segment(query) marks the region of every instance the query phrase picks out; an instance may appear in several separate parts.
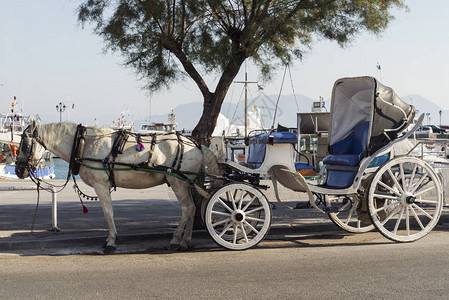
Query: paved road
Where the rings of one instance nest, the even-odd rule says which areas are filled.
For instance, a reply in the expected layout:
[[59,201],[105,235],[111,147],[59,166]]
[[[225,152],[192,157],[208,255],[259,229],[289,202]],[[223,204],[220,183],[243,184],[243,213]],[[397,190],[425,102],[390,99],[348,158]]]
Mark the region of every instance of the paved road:
[[[376,232],[358,235],[346,234],[331,223],[326,216],[309,209],[291,211],[279,206],[275,209],[272,229],[266,239],[255,248],[241,252],[225,250],[216,246],[204,231],[194,232],[192,249],[184,253],[175,253],[165,250],[179,218],[180,209],[167,187],[162,186],[148,190],[119,190],[113,195],[118,231],[122,236],[117,254],[112,256],[101,255],[101,244],[106,236],[106,225],[98,202],[88,202],[89,214],[83,214],[79,202],[70,186],[59,194],[59,224],[62,232],[52,233],[45,231],[51,224],[51,195],[42,193],[35,225],[35,235],[29,233],[36,205],[36,192],[0,192],[0,299],[36,299],[147,298],[170,299],[206,298],[229,299],[361,299],[421,298],[445,299],[449,293],[449,256],[447,252],[449,222],[445,212],[439,224],[430,235],[414,243],[400,244],[391,242]],[[282,189],[282,198],[291,204],[304,200],[299,194]],[[273,199],[272,190],[267,190],[268,199]],[[1,187],[9,183],[0,182]]]
[[96,298],[119,299],[407,299],[446,299],[449,292],[449,256],[447,250],[449,234],[445,229],[441,229],[414,243],[402,244],[392,243],[375,233],[352,235],[335,232],[323,235],[293,235],[267,239],[256,248],[240,252],[204,247],[184,253],[175,253],[164,251],[148,251],[138,254],[115,255],[111,256],[94,255],[41,256],[0,255],[1,262],[0,275],[0,299],[89,299]]

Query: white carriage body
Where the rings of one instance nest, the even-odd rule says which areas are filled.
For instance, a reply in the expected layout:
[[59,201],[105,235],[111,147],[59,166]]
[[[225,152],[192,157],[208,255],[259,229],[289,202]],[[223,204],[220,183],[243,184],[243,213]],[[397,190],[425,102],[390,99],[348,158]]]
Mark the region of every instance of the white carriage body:
[[[317,185],[311,184],[296,170],[293,145],[297,142],[296,136],[290,133],[274,132],[249,138],[246,164],[237,163],[226,159],[224,141],[215,139],[210,146],[229,171],[257,176],[271,176],[277,200],[281,202],[277,189],[277,182],[294,191],[307,193],[311,205],[325,213],[329,213],[335,223],[344,229],[353,232],[365,232],[375,227],[386,237],[397,242],[408,242],[416,240],[428,234],[437,223],[442,209],[443,197],[442,182],[432,166],[422,159],[407,155],[402,146],[418,127],[424,118],[423,113],[411,129],[406,130],[414,117],[415,109],[397,97],[392,89],[381,84],[373,77],[340,78],[334,85],[332,95],[331,122],[329,134],[329,144],[330,154],[323,159],[324,167],[319,172],[327,172],[325,178]],[[240,184],[232,183],[218,190],[219,196],[213,195],[209,202],[205,218],[209,232],[215,241],[230,249],[245,249],[254,245],[249,235],[254,233],[258,240],[268,232],[265,230],[267,222],[271,222],[271,213],[266,208],[265,198],[255,190],[249,190]],[[331,211],[323,211],[315,203],[317,195],[332,195],[337,198],[343,196],[351,204],[350,214],[354,213],[361,203],[373,225],[363,228],[348,228],[344,222],[338,223],[334,221]],[[256,208],[250,210],[251,214],[262,211],[262,217],[246,215],[246,210],[251,204],[241,208],[244,196],[254,195],[252,199],[257,199]],[[255,229],[259,221],[263,226]],[[229,185],[236,185],[234,189]]]

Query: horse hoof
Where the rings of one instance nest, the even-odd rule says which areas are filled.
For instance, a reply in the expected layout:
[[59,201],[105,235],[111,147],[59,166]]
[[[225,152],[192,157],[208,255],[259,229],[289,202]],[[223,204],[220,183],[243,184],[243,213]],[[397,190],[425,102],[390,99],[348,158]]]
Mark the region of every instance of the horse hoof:
[[186,245],[178,244],[170,244],[169,249],[171,251],[176,251],[183,252],[188,250],[188,247]]
[[104,249],[104,254],[107,255],[111,255],[115,253],[116,249],[116,247],[112,246],[106,246]]
[[169,250],[172,251],[178,251],[180,247],[180,244],[170,244],[169,246]]
[[188,246],[184,245],[180,245],[178,249],[178,251],[183,252],[187,251],[188,250]]

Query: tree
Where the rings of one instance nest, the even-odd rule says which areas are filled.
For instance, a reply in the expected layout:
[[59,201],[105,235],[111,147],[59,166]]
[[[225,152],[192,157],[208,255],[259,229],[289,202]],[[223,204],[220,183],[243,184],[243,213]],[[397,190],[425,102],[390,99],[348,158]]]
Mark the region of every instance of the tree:
[[[78,20],[83,24],[92,21],[95,25],[94,32],[104,38],[107,49],[121,53],[125,59],[124,64],[134,69],[146,83],[145,87],[151,91],[169,87],[173,83],[188,76],[196,83],[204,98],[203,114],[193,132],[193,137],[202,144],[207,144],[215,126],[218,115],[227,92],[244,61],[249,58],[253,59],[265,79],[269,79],[273,70],[281,64],[289,63],[302,56],[305,51],[311,48],[314,38],[323,38],[335,41],[342,46],[347,45],[359,32],[366,31],[377,34],[384,30],[393,18],[391,11],[394,7],[405,8],[403,0],[191,0],[84,0],[78,11]],[[204,76],[211,73],[217,75],[218,80],[214,91],[205,83]]]

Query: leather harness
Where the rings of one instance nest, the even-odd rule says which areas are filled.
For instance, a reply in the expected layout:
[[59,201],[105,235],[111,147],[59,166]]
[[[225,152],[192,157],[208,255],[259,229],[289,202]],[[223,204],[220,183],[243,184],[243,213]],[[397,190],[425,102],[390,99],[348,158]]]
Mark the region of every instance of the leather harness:
[[[176,133],[178,143],[175,158],[171,167],[163,166],[155,166],[151,161],[157,141],[157,134],[144,135],[138,134],[134,134],[126,130],[121,129],[117,131],[110,153],[103,159],[87,158],[83,157],[84,152],[86,132],[87,130],[85,126],[79,124],[76,131],[72,148],[72,152],[69,167],[69,169],[73,175],[78,175],[83,160],[84,161],[88,161],[101,162],[108,175],[111,186],[116,190],[116,187],[114,175],[114,169],[115,165],[118,165],[130,167],[134,169],[142,169],[158,171],[164,171],[169,173],[173,173],[185,180],[188,180],[185,174],[198,175],[198,173],[196,173],[185,171],[180,172],[184,151],[184,142],[183,142],[181,133]],[[151,136],[150,147],[148,151],[149,155],[147,160],[138,164],[133,164],[118,162],[116,162],[116,158],[122,153],[130,135],[135,135],[138,144],[140,142],[142,136]],[[201,148],[195,143],[195,144],[201,151]]]

